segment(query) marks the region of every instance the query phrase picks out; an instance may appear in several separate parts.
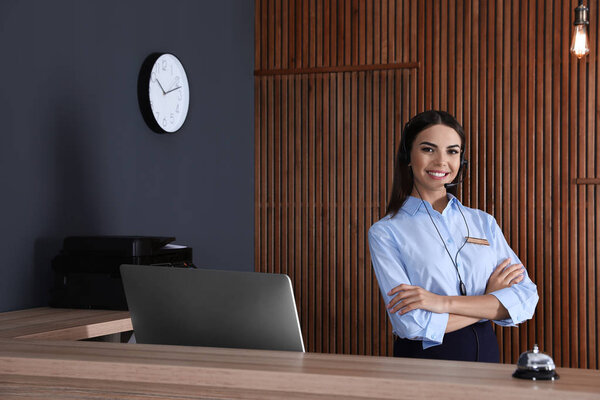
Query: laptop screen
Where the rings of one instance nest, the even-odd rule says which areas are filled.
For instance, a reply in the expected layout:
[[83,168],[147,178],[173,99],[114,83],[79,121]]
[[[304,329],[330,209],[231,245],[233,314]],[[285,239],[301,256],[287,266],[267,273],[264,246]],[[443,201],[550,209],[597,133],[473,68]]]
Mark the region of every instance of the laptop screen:
[[291,282],[287,275],[249,272],[175,268],[139,265],[121,265],[121,274],[137,343],[181,345],[275,350],[304,351],[304,347]]

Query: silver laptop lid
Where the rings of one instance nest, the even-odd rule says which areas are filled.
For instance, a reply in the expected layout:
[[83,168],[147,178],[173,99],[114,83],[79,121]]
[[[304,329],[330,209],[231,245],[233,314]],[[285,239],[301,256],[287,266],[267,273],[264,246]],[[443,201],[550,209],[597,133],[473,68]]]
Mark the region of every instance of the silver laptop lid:
[[137,343],[183,345],[297,351],[305,351],[291,283],[287,275],[266,273],[193,269],[138,265],[121,265],[121,273]]

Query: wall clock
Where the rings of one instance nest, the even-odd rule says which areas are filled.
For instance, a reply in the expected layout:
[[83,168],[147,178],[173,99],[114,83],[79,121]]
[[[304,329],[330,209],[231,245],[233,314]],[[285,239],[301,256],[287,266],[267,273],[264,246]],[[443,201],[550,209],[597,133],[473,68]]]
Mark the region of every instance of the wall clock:
[[185,122],[189,108],[190,94],[188,79],[184,67],[178,58],[172,54],[166,53],[153,53],[145,60],[140,71],[138,82],[138,99],[141,111],[145,121],[152,130],[159,133],[173,133],[178,131]]

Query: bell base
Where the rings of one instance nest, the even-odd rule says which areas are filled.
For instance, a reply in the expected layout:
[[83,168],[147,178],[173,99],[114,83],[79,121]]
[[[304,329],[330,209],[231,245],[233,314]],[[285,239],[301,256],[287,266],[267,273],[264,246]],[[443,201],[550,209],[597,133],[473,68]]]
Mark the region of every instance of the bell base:
[[559,375],[554,370],[546,371],[539,371],[531,370],[517,369],[512,376],[516,378],[530,380],[559,380]]

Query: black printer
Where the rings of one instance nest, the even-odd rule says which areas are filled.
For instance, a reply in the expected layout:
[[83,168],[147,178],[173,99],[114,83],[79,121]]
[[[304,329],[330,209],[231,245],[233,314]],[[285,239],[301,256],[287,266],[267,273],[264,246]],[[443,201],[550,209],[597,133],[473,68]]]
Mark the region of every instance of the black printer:
[[54,285],[51,297],[50,305],[54,307],[73,308],[88,308],[122,310],[128,310],[119,269],[121,264],[156,265],[168,267],[193,267],[192,248],[173,244],[175,237],[127,236],[74,236],[65,238],[60,254],[53,259],[52,266],[54,273]]

